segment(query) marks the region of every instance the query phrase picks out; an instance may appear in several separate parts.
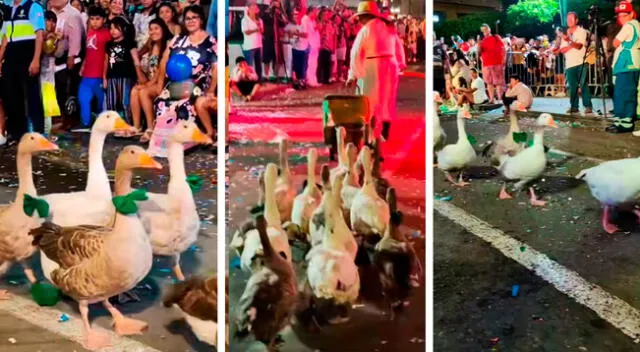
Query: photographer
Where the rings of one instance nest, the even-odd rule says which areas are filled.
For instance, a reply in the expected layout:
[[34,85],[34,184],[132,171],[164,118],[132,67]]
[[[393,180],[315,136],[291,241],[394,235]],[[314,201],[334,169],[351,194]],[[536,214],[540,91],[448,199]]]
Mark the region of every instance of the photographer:
[[618,21],[622,26],[622,28],[615,38],[613,44],[616,49],[614,55],[612,69],[615,81],[614,94],[614,113],[615,117],[614,124],[606,128],[606,131],[612,133],[626,133],[634,131],[634,121],[636,117],[637,97],[637,88],[640,76],[640,23],[634,19],[635,13],[630,2],[622,1],[616,8],[616,12]]
[[280,2],[277,0],[273,0],[270,4],[267,10],[263,12],[261,18],[264,25],[264,30],[262,40],[262,61],[264,64],[264,78],[275,81],[277,77],[278,67],[282,62],[281,40],[279,37],[279,30],[288,24],[281,8]]
[[586,83],[588,66],[584,61],[586,50],[588,32],[584,28],[578,25],[578,15],[574,12],[567,13],[567,21],[568,27],[566,35],[562,36],[562,41],[560,47],[560,52],[565,56],[565,75],[569,87],[570,107],[568,111],[569,114],[579,113],[579,106],[578,87],[580,87],[583,103],[585,110],[585,115],[592,115],[592,105],[590,92]]

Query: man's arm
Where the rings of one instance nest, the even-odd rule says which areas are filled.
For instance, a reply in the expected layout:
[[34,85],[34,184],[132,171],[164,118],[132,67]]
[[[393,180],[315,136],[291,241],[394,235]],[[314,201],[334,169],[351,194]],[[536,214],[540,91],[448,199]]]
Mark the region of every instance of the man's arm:
[[33,27],[36,33],[35,45],[34,54],[29,69],[29,73],[33,76],[37,75],[40,70],[40,62],[44,37],[45,22],[44,15],[44,11],[42,7],[38,2],[34,2],[30,9],[29,14],[29,20]]
[[75,65],[75,58],[79,56],[82,46],[82,39],[84,28],[84,26],[81,15],[70,17],[65,25],[68,31],[67,34],[68,40],[68,51],[67,68],[72,70]]

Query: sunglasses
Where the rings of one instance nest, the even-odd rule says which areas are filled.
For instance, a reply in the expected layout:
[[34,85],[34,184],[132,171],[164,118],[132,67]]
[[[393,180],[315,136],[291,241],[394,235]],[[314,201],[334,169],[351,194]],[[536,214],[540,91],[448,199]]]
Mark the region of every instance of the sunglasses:
[[188,16],[190,17],[185,17],[185,22],[188,21],[193,21],[198,20],[201,18],[198,16]]

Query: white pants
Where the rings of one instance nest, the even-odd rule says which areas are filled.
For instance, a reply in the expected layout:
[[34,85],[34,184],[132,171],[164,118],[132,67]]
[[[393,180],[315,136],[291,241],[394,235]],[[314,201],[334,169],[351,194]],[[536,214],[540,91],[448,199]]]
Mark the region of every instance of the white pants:
[[360,93],[368,97],[372,112],[376,119],[376,126],[381,126],[381,121],[393,121],[396,117],[397,92],[399,80],[397,63],[395,58],[376,58],[372,59],[366,59],[364,67],[364,77],[358,80],[358,85],[360,89]]
[[[292,78],[293,75],[292,70],[292,50],[293,46],[290,44],[283,44],[283,54],[284,66],[280,66],[279,68],[279,72],[278,76],[281,77]],[[284,69],[287,72],[283,72]]]
[[308,60],[308,64],[307,75],[306,80],[309,85],[318,85],[317,76],[318,59],[319,53],[319,47],[310,47],[310,50]]

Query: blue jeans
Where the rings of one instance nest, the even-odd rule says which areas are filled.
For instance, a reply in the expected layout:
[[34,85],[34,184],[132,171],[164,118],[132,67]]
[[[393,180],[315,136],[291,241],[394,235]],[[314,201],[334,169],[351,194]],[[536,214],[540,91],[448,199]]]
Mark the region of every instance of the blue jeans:
[[308,66],[308,60],[309,50],[299,51],[301,50],[292,49],[292,69],[296,76],[296,80],[306,80],[306,73]]
[[262,78],[262,58],[261,56],[262,52],[262,48],[255,48],[257,49],[247,50],[248,51],[243,50],[244,56],[249,66],[253,65],[259,80],[263,79]]
[[83,126],[91,126],[91,103],[94,96],[97,100],[99,109],[103,109],[104,101],[104,97],[103,80],[100,78],[82,78],[79,87],[78,97],[81,119]]
[[[592,108],[591,96],[588,85],[586,84],[586,80],[588,73],[588,65],[584,64],[586,65],[581,66],[577,66],[566,69],[565,73],[569,87],[569,94],[571,106],[571,109],[575,110],[579,110],[579,98],[577,92],[580,85],[583,104],[585,108]],[[578,85],[578,80],[580,77],[580,82]]]
[[625,121],[625,128],[629,128],[629,124],[633,122],[636,118],[637,94],[637,88],[640,76],[640,71],[632,71],[630,72],[619,73],[615,75],[616,79],[614,89],[614,113],[616,117]]

